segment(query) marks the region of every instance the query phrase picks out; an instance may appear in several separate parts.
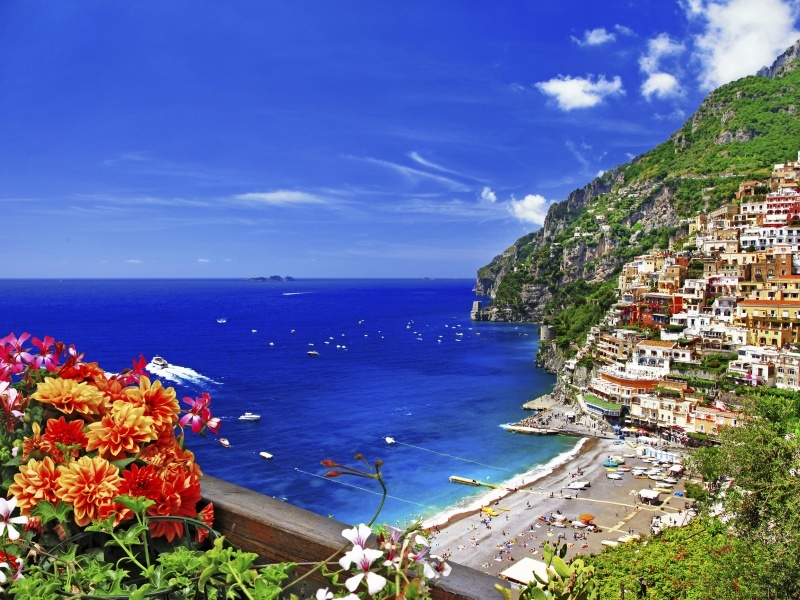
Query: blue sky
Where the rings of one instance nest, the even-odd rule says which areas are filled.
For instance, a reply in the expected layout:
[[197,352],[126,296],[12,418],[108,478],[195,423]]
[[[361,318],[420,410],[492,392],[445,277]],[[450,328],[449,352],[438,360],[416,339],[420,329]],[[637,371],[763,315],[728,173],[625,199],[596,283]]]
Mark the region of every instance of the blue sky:
[[798,37],[798,1],[783,0],[433,1],[294,0],[290,2],[116,1],[48,2],[11,0],[0,3],[0,214],[4,233],[0,277],[242,277],[279,274],[300,277],[469,277],[519,237],[540,227],[549,205],[600,174],[662,142],[693,113],[709,90],[766,66]]

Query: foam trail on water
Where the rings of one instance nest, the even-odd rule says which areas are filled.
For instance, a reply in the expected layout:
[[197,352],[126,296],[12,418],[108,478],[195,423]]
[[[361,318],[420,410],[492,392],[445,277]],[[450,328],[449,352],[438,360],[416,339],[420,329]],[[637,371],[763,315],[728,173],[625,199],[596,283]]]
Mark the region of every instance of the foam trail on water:
[[165,379],[179,384],[190,383],[200,386],[211,383],[217,385],[221,384],[202,374],[197,372],[190,368],[176,365],[170,365],[166,367],[159,367],[151,363],[146,366],[146,370],[161,379]]

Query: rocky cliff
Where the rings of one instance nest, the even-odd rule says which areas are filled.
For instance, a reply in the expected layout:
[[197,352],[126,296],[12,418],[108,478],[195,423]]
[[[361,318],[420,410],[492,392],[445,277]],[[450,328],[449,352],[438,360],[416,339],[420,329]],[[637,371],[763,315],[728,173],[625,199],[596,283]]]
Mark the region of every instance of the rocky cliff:
[[553,324],[555,330],[554,341],[543,345],[541,360],[548,370],[557,370],[559,351],[569,356],[574,337],[589,328],[588,311],[596,320],[613,300],[613,282],[622,265],[638,254],[667,247],[686,232],[686,219],[729,202],[743,179],[764,179],[773,163],[795,158],[800,141],[800,120],[795,107],[800,105],[800,41],[757,75],[725,85],[711,93],[692,116],[664,143],[572,192],[565,200],[551,206],[542,228],[521,238],[479,271],[474,292],[494,299],[492,306],[482,312],[481,318],[494,320],[531,321]]

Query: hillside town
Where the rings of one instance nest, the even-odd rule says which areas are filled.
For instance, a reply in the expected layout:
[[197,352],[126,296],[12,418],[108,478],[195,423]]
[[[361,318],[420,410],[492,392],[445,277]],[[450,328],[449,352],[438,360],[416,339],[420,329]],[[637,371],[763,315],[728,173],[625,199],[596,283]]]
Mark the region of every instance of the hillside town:
[[591,368],[592,377],[579,383],[585,410],[625,431],[634,431],[684,443],[710,441],[725,427],[742,425],[735,395],[724,392],[736,385],[768,386],[800,392],[800,234],[800,152],[797,161],[775,164],[769,181],[744,181],[729,204],[682,222],[684,235],[668,250],[639,256],[624,266],[618,278],[618,300],[601,324],[592,328],[583,347],[566,365],[562,377],[570,384],[578,367]]

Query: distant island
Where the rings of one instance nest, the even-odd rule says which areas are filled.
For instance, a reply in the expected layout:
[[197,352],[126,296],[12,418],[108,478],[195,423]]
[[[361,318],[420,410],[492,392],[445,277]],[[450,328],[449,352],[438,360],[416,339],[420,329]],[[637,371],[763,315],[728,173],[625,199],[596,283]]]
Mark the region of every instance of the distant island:
[[290,276],[283,277],[276,275],[268,277],[255,277],[249,278],[245,281],[256,282],[291,282],[296,280]]

